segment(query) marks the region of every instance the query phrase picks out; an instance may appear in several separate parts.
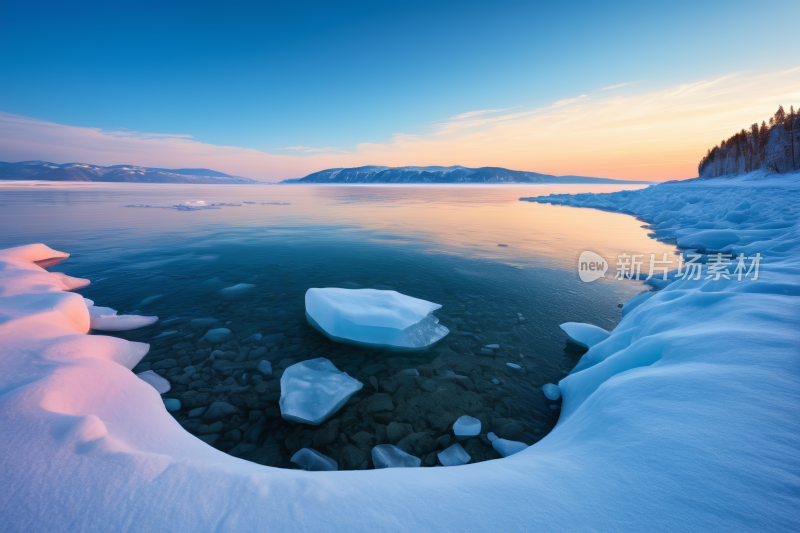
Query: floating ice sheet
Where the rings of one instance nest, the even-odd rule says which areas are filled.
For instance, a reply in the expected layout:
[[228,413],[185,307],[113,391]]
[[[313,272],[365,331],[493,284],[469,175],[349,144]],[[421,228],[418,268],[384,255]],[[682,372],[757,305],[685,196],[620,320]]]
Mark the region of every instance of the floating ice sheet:
[[454,466],[466,464],[471,460],[471,456],[465,451],[461,444],[457,443],[452,445],[443,451],[437,454],[442,465],[447,466]]
[[313,288],[308,290],[305,297],[306,313],[310,323],[333,340],[409,349],[417,349],[426,347],[438,341],[450,332],[447,328],[438,324],[438,319],[429,313],[441,307],[441,305],[404,295],[392,290],[325,288]]
[[280,381],[281,387],[280,408],[282,417],[287,420],[315,425],[320,424],[343,406],[352,395],[362,388],[363,384],[346,373],[339,371],[328,359],[319,358],[292,365],[285,370]]
[[395,446],[388,444],[384,444],[373,447],[372,451],[373,463],[376,469],[389,468],[396,468],[419,467],[421,463],[421,459],[407,453]]
[[568,322],[560,325],[559,327],[566,332],[572,342],[584,347],[589,348],[603,341],[609,337],[610,332],[596,326],[589,324]]
[[338,471],[338,463],[334,460],[313,449],[307,448],[302,448],[291,457],[290,461],[302,469],[308,471]]

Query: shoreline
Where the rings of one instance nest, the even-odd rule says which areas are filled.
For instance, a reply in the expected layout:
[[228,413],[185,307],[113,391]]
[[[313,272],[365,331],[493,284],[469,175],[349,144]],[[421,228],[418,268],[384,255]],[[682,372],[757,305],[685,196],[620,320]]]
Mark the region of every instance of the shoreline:
[[[89,329],[69,282],[32,264],[47,257],[44,249],[21,258],[0,250],[0,260],[12,266],[0,271],[0,287],[18,290],[0,297],[0,312],[13,318],[0,325],[0,344],[10,347],[0,358],[5,377],[0,400],[0,425],[5,433],[0,464],[16,494],[0,504],[8,523],[19,529],[46,528],[64,531],[65,523],[85,529],[116,525],[122,512],[128,529],[251,531],[282,524],[299,531],[461,528],[468,531],[487,529],[744,529],[791,529],[798,525],[798,417],[800,402],[796,347],[799,343],[798,238],[796,191],[776,199],[757,183],[740,182],[726,191],[706,191],[699,202],[685,202],[708,182],[609,193],[540,198],[547,203],[616,210],[653,223],[666,212],[687,212],[657,223],[678,240],[697,233],[682,233],[696,203],[703,207],[699,216],[725,216],[744,201],[767,206],[753,217],[780,218],[790,226],[775,229],[719,228],[742,234],[730,250],[765,255],[761,282],[673,281],[628,309],[609,339],[590,349],[560,385],[564,399],[559,423],[541,442],[509,458],[461,467],[325,473],[280,470],[245,462],[208,447],[184,431],[165,410],[159,395],[117,362],[119,349],[97,344],[104,337],[80,335]],[[96,501],[120,502],[97,509]]]

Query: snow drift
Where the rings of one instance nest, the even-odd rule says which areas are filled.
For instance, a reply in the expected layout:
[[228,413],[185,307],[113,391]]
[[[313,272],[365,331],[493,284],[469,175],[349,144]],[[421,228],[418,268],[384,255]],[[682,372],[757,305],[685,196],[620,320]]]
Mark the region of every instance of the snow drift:
[[[700,223],[728,228],[740,237],[730,251],[765,256],[760,280],[673,281],[628,312],[609,338],[591,347],[571,374],[558,383],[564,400],[558,425],[545,439],[504,459],[448,468],[388,468],[376,471],[314,472],[281,470],[250,463],[219,452],[184,431],[166,410],[157,392],[129,370],[134,362],[120,340],[88,335],[90,316],[80,295],[67,292],[87,282],[45,271],[33,262],[55,253],[41,245],[0,251],[0,464],[4,485],[0,500],[3,528],[14,531],[411,531],[450,530],[472,531],[601,530],[646,531],[790,531],[800,529],[800,358],[798,187],[785,183],[725,182],[721,185],[662,185],[639,191],[540,199],[557,203],[635,213],[648,221],[669,210],[678,213],[657,234],[673,238],[697,230]],[[749,222],[733,224],[723,218],[745,200],[751,203]]]

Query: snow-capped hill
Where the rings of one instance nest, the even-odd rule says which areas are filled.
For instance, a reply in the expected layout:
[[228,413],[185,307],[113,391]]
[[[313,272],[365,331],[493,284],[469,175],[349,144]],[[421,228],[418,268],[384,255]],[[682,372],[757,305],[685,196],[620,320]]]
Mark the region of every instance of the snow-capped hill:
[[16,163],[0,162],[0,179],[7,180],[79,181],[102,182],[184,183],[205,184],[250,184],[259,182],[243,177],[233,176],[207,169],[167,169],[143,167],[132,165],[116,165],[106,167],[80,163],[58,164],[42,161],[24,161]]
[[323,170],[301,178],[284,180],[280,183],[335,183],[339,184],[358,183],[548,183],[578,184],[583,183],[651,183],[643,181],[631,181],[575,176],[556,176],[524,171],[518,171],[497,167],[470,168],[461,166],[442,167],[438,166],[418,167],[414,166],[398,167],[371,166],[350,168],[335,168]]

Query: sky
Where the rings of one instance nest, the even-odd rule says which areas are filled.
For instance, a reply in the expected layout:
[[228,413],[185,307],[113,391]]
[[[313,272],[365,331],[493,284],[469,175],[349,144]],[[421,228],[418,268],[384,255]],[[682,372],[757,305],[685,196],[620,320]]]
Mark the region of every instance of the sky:
[[138,2],[5,2],[0,10],[0,162],[39,159],[60,163],[129,164],[167,168],[207,168],[266,181],[298,177],[330,167],[431,165],[498,166],[550,174],[660,180],[696,177],[698,161],[711,146],[749,124],[770,117],[779,104],[800,106],[800,45],[792,28],[800,17],[800,1],[550,2],[402,2],[373,0],[369,2]]

